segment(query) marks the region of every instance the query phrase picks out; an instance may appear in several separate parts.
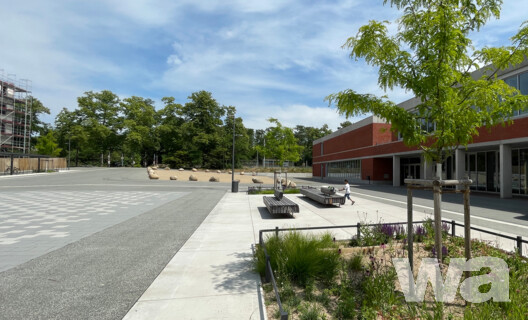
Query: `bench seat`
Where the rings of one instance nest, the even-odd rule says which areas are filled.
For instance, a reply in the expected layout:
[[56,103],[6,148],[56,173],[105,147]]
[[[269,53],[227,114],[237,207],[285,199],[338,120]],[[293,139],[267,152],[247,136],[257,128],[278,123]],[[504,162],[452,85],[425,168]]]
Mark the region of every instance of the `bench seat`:
[[300,191],[303,195],[309,198],[322,204],[328,205],[332,205],[336,204],[340,206],[340,205],[345,204],[345,197],[341,195],[335,194],[332,195],[326,194],[317,189],[312,187],[307,187],[309,188],[302,188]]
[[270,214],[288,214],[293,216],[293,213],[299,213],[299,207],[296,203],[285,197],[283,197],[279,201],[277,197],[273,196],[274,197],[263,197],[264,204],[265,204]]

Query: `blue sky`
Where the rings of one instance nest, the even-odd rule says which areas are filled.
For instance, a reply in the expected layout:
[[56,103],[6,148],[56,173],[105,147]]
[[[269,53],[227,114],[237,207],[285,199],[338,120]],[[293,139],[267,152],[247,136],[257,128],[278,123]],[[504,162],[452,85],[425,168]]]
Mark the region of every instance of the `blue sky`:
[[[40,99],[53,113],[43,119],[51,123],[63,107],[73,110],[77,105],[76,99],[87,91],[111,90],[122,98],[134,95],[152,99],[161,107],[161,97],[172,96],[182,105],[193,91],[208,90],[220,104],[235,106],[246,127],[258,129],[268,127],[267,118],[276,117],[286,126],[302,125],[319,127],[327,123],[334,131],[345,119],[323,101],[326,95],[348,88],[364,93],[385,94],[398,103],[411,97],[400,89],[385,93],[377,87],[376,69],[348,58],[348,52],[341,47],[348,37],[355,35],[359,27],[372,19],[393,21],[400,14],[381,0],[306,1],[250,0],[134,0],[127,2],[112,0],[75,1],[67,0],[41,1],[26,0],[16,1],[0,0],[2,11],[2,47],[0,51],[0,67],[5,75],[16,74],[17,79],[31,79],[33,96]],[[505,0],[500,20],[493,20],[479,33],[472,36],[475,46],[507,44],[507,39],[512,36],[527,17],[528,1]]]

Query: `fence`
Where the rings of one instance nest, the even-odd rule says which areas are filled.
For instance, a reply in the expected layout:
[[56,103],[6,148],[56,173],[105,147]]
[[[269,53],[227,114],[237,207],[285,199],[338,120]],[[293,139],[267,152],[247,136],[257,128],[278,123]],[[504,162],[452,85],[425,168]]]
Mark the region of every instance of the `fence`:
[[[281,320],[287,320],[289,315],[283,308],[276,282],[271,266],[270,259],[265,246],[263,235],[265,233],[274,232],[278,238],[279,232],[286,231],[324,230],[327,229],[341,229],[356,228],[357,232],[357,239],[361,238],[360,227],[373,227],[385,225],[405,225],[409,222],[396,222],[392,223],[370,224],[366,225],[358,223],[355,225],[333,226],[315,227],[293,228],[280,229],[277,227],[274,229],[269,229],[259,230],[259,244],[263,249],[266,261],[265,274],[265,278],[266,282],[271,282],[273,286],[279,308]],[[515,241],[518,255],[522,255],[522,244],[528,244],[528,240],[524,240],[521,236],[514,237],[497,233],[492,231],[485,230],[477,227],[469,227],[473,230],[492,235]],[[447,223],[451,225],[451,236],[456,237],[456,233],[455,230],[456,226],[464,227],[464,225],[453,220],[442,220],[443,223]],[[416,221],[411,224],[422,224],[427,221]]]
[[60,169],[67,169],[67,160],[64,158],[56,158],[39,155],[20,154],[12,153],[0,153],[0,174],[5,175],[39,172],[43,172],[51,170],[56,171]]

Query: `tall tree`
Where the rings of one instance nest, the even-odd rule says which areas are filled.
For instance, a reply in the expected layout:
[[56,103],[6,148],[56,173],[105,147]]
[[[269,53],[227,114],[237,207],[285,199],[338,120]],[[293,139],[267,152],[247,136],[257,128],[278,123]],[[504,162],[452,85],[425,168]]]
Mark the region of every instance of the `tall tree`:
[[236,108],[232,106],[226,107],[226,115],[223,128],[223,155],[224,161],[223,165],[228,168],[231,167],[233,139],[233,118],[235,122],[235,167],[241,167],[241,160],[249,160],[250,151],[250,138],[248,134],[248,130],[244,127],[242,118],[236,116]]
[[133,96],[122,100],[121,105],[121,109],[123,113],[123,132],[124,138],[122,152],[127,154],[127,159],[131,158],[135,161],[141,158],[147,162],[147,156],[152,156],[159,151],[159,141],[156,130],[158,122],[158,115],[154,106],[154,101],[140,97]]
[[181,127],[184,145],[182,147],[188,151],[189,158],[192,166],[210,167],[214,167],[218,166],[218,153],[214,150],[221,145],[221,127],[223,123],[221,119],[225,114],[225,108],[219,105],[210,92],[204,91],[200,91],[191,94],[188,98],[190,101],[185,104],[178,112],[182,117],[184,121]]
[[313,141],[325,136],[333,132],[329,129],[328,125],[324,124],[321,128],[310,127],[306,127],[301,125],[297,125],[294,130],[294,134],[297,140],[299,145],[303,147],[303,149],[300,160],[300,164],[306,164],[310,166],[312,165],[312,161],[313,155],[312,156],[313,145]]
[[288,161],[295,162],[299,160],[303,147],[298,145],[297,140],[292,129],[284,126],[276,119],[269,117],[268,121],[275,126],[267,128],[265,138],[266,142],[265,146],[259,146],[259,151],[267,157],[271,157],[278,161],[279,165],[283,167],[284,161]]
[[82,124],[88,135],[89,143],[101,157],[101,165],[104,164],[105,155],[111,151],[120,148],[120,144],[118,132],[122,129],[122,119],[120,109],[120,100],[113,92],[104,89],[103,91],[94,93],[93,91],[85,92],[84,96],[78,98],[79,114]]
[[183,133],[181,129],[184,122],[183,118],[179,114],[183,108],[181,104],[175,103],[174,97],[163,97],[162,102],[166,105],[158,111],[158,119],[157,134],[160,140],[160,152],[163,157],[163,162],[175,168],[189,165],[190,162],[187,150],[183,148]]

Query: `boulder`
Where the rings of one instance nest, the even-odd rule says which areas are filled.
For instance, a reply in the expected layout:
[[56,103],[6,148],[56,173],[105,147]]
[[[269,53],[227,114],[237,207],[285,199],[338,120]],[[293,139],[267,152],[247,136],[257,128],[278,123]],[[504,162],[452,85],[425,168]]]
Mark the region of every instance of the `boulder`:
[[232,174],[232,171],[227,172],[230,174]]
[[282,178],[280,182],[280,184],[286,186],[287,184],[287,182],[285,178]]
[[289,181],[288,186],[290,188],[296,188],[296,183],[292,181]]
[[211,171],[208,169],[206,169],[205,172],[207,172],[207,173]]
[[263,181],[257,178],[252,178],[253,183],[259,184],[263,184]]
[[196,168],[192,168],[192,172],[197,172],[197,169]]
[[214,176],[213,176],[208,180],[211,182],[219,182],[220,181],[219,178],[218,178]]
[[256,176],[256,172],[252,172],[252,176]]
[[184,171],[184,169],[183,168],[179,168],[179,171]]
[[240,175],[245,175],[245,173],[244,172],[240,172]]
[[178,180],[177,176],[170,176],[170,180]]
[[193,175],[190,175],[189,177],[189,181],[198,181],[197,177]]
[[155,180],[159,179],[159,176],[154,172],[150,173],[149,174],[149,178],[151,179],[155,179]]
[[170,167],[167,166],[163,169],[167,170],[170,170]]
[[217,169],[217,173],[222,173],[222,171],[218,170]]

